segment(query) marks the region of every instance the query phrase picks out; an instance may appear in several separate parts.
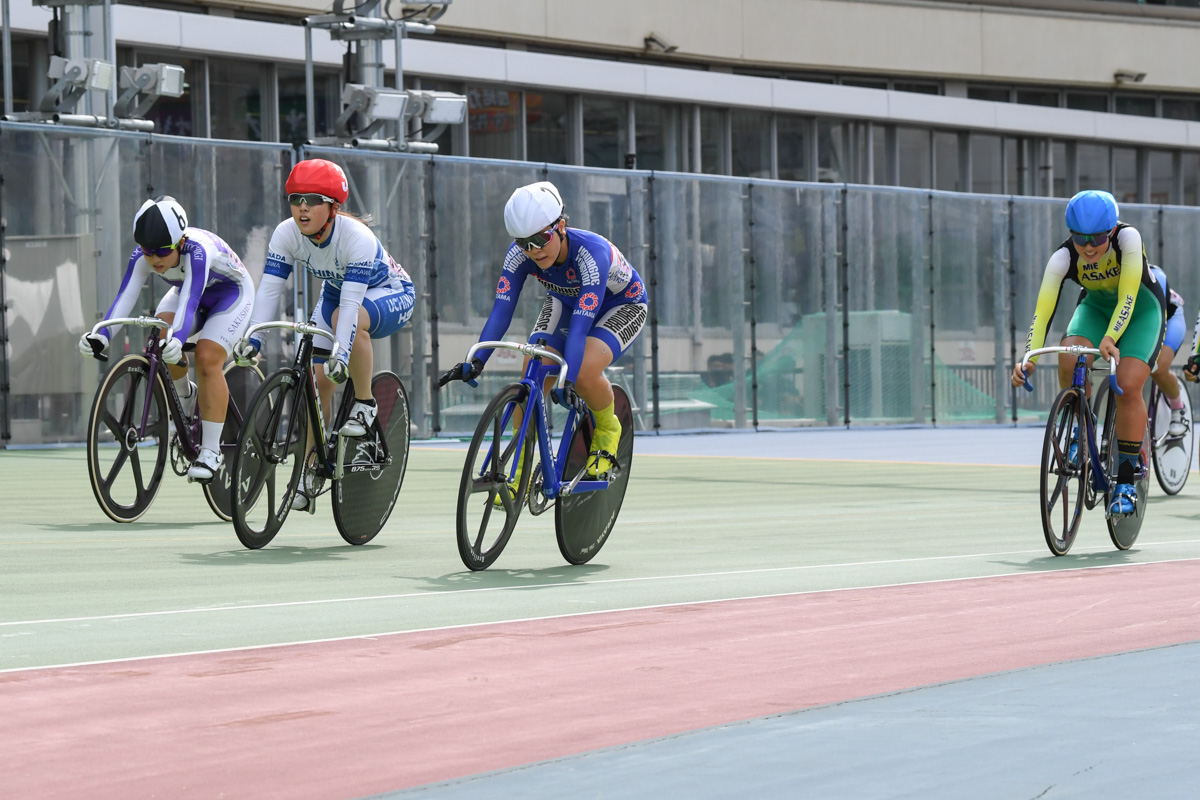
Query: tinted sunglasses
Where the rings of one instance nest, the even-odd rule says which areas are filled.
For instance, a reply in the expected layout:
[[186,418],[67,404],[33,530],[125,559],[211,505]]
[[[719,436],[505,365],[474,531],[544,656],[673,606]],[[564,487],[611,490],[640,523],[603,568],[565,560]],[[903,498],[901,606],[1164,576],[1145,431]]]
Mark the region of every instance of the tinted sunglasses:
[[332,203],[337,202],[332,198],[328,197],[319,193],[290,193],[288,197],[289,204],[293,206],[297,206],[305,204],[311,207],[324,203]]
[[545,230],[527,237],[523,237],[515,238],[515,243],[524,251],[537,250],[541,250],[552,240],[557,226],[557,222],[549,228]]
[[177,249],[178,245],[174,244],[169,246],[152,248],[146,247],[142,248],[144,254],[150,256],[161,258],[168,256],[173,251]]
[[1099,247],[1107,243],[1110,235],[1109,231],[1091,234],[1083,234],[1071,231],[1071,238],[1075,244],[1082,246],[1091,245]]

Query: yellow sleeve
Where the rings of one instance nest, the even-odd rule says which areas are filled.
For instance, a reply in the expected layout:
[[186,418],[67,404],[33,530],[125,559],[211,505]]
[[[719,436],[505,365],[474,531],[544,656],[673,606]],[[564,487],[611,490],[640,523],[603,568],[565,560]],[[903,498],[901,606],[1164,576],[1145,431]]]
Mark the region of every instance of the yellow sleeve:
[[1139,233],[1135,228],[1128,227],[1122,229],[1119,233],[1122,256],[1117,291],[1118,301],[1114,310],[1106,336],[1111,337],[1115,342],[1119,340],[1132,316],[1137,295],[1140,289],[1144,270],[1143,244]]
[[[1033,319],[1027,337],[1026,352],[1044,346],[1046,334],[1057,305],[1062,287],[1070,261],[1069,255],[1061,247],[1050,258],[1047,264],[1039,291]],[[1031,361],[1036,362],[1038,357],[1033,357]]]

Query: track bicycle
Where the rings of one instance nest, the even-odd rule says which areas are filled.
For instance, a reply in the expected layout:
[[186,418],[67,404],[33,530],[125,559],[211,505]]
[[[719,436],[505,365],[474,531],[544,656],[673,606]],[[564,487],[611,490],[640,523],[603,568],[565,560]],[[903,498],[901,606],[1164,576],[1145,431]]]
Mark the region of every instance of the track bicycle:
[[[1135,542],[1144,517],[1149,482],[1148,467],[1148,434],[1143,437],[1139,472],[1135,475],[1136,497],[1133,513],[1112,515],[1109,510],[1117,481],[1119,455],[1116,443],[1116,402],[1089,405],[1087,397],[1089,367],[1086,356],[1100,354],[1099,349],[1077,345],[1045,347],[1026,352],[1021,365],[1027,369],[1031,357],[1046,354],[1068,353],[1077,356],[1071,385],[1063,389],[1054,400],[1048,416],[1040,466],[1040,490],[1042,525],[1047,546],[1057,556],[1066,555],[1075,541],[1083,507],[1090,509],[1103,501],[1110,539],[1118,550],[1128,550]],[[1116,380],[1116,362],[1110,362],[1108,383],[1112,392],[1123,394]],[[1029,380],[1025,381],[1027,391],[1034,391]]]
[[[458,550],[466,568],[482,571],[496,561],[511,537],[524,504],[535,517],[554,504],[556,536],[561,555],[571,564],[586,564],[599,552],[614,527],[627,487],[633,455],[633,417],[629,397],[621,387],[614,385],[615,412],[622,426],[614,469],[602,479],[588,479],[585,473],[595,423],[590,412],[570,407],[556,449],[544,384],[556,372],[558,389],[565,383],[566,363],[561,356],[539,344],[492,341],[476,343],[465,357],[469,363],[479,350],[510,349],[530,357],[522,381],[504,386],[487,405],[472,437],[461,478],[456,520]],[[526,465],[516,481],[517,464]],[[515,497],[508,487],[517,482]],[[538,457],[533,464],[535,445]]]
[[320,405],[312,359],[314,335],[326,335],[320,327],[305,322],[277,321],[252,325],[245,335],[246,340],[259,331],[282,327],[300,333],[293,365],[279,369],[265,379],[252,400],[237,445],[233,463],[234,486],[233,523],[240,542],[249,549],[259,549],[272,540],[287,518],[293,497],[305,479],[309,513],[315,513],[317,496],[331,493],[334,518],[341,537],[350,544],[361,545],[372,540],[388,520],[402,486],[409,454],[410,422],[408,396],[398,376],[387,370],[374,375],[371,390],[378,406],[376,419],[363,438],[342,437],[339,430],[349,416],[354,397],[352,381],[347,381],[332,427],[327,429]]
[[[168,458],[175,473],[183,477],[198,454],[201,443],[201,429],[198,411],[186,414],[161,352],[162,343],[172,335],[169,323],[157,317],[143,316],[104,319],[91,328],[94,334],[108,326],[129,324],[142,328],[167,328],[167,336],[161,339],[156,331],[149,334],[143,354],[128,354],[115,363],[104,376],[93,401],[88,422],[86,446],[90,483],[98,504],[108,517],[118,522],[134,522],[148,510],[158,492]],[[243,419],[235,395],[247,396],[263,379],[256,366],[232,373],[232,361],[224,368],[228,379],[239,375],[238,387],[249,391],[239,392],[231,388],[220,446],[225,459],[211,482],[203,484],[203,492],[212,511],[225,522],[233,519],[230,463]],[[108,356],[97,350],[95,357],[108,362]],[[186,344],[185,351],[194,350],[194,344]]]
[[[1150,433],[1150,454],[1156,481],[1167,495],[1176,495],[1186,483],[1193,459],[1195,440],[1192,429],[1192,408],[1189,393],[1182,380],[1176,377],[1180,385],[1180,395],[1184,403],[1187,432],[1180,436],[1170,436],[1171,410],[1168,398],[1153,380],[1148,381],[1150,387],[1148,403],[1148,429]],[[1094,412],[1098,412],[1108,400],[1108,385],[1101,384],[1093,401]]]

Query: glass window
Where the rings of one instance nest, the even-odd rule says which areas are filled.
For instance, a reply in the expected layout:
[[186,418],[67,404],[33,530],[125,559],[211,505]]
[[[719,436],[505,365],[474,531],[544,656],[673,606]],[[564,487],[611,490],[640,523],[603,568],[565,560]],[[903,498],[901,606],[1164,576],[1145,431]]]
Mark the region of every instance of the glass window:
[[1183,195],[1181,203],[1194,206],[1200,205],[1200,153],[1192,152],[1184,152],[1182,156],[1181,170],[1183,177]]
[[1160,150],[1151,150],[1148,155],[1150,175],[1150,192],[1149,203],[1168,204],[1178,201],[1172,198],[1174,189],[1175,175],[1173,166],[1174,158],[1172,152]]
[[1009,102],[1011,97],[1010,89],[1006,87],[980,86],[973,85],[967,87],[967,95],[968,99],[981,100],[999,102]]
[[465,93],[468,99],[469,152],[472,157],[516,160],[521,157],[519,119],[520,100],[518,92],[496,87],[468,85]]
[[888,185],[890,182],[888,178],[888,160],[887,143],[888,126],[876,124],[871,127],[871,145],[873,157],[873,184],[878,185]]
[[262,98],[266,93],[264,85],[270,76],[264,63],[211,58],[209,62],[209,82],[211,118],[211,137],[220,139],[264,141],[264,122],[262,114]]
[[1163,98],[1162,103],[1162,116],[1166,118],[1194,121],[1200,121],[1200,101],[1180,98]]
[[[137,55],[137,63],[167,62],[181,66],[185,69],[185,93],[178,98],[160,97],[145,115],[146,119],[155,122],[155,133],[184,136],[203,136],[207,134],[206,121],[206,105],[204,85],[205,63],[201,60],[181,59],[176,55],[154,55],[139,51]],[[214,128],[213,136],[217,135]]]
[[1067,156],[1067,147],[1065,142],[1059,141],[1053,141],[1051,147],[1051,156],[1053,169],[1052,176],[1051,197],[1069,197],[1068,191],[1067,170],[1069,166]]
[[1065,104],[1067,108],[1097,112],[1107,113],[1109,108],[1109,96],[1105,93],[1081,92],[1067,92],[1065,98]]
[[771,121],[769,112],[749,111],[730,111],[732,141],[732,175],[743,177],[769,178],[771,174]]
[[568,102],[566,94],[551,92],[526,92],[526,124],[527,158],[531,161],[563,164],[568,163]]
[[1112,156],[1113,171],[1112,180],[1112,191],[1119,202],[1140,202],[1137,184],[1137,154],[1134,148],[1112,147]]
[[701,132],[701,172],[708,174],[727,174],[725,159],[725,113],[718,109],[710,107],[702,107],[700,124]]
[[983,134],[971,134],[971,145],[972,190],[976,192],[998,194],[1004,193],[1004,182],[1002,170],[1001,147],[1001,137]]
[[1114,108],[1116,113],[1151,117],[1156,116],[1156,98],[1142,95],[1120,95],[1115,96]]
[[1084,143],[1078,143],[1076,149],[1080,190],[1092,188],[1101,189],[1108,189],[1111,184],[1109,169],[1109,147],[1105,145]]
[[636,149],[636,168],[643,169],[681,171],[683,140],[681,133],[681,107],[677,105],[639,101],[635,103]]
[[926,94],[941,95],[941,88],[939,84],[935,83],[911,81],[895,81],[892,88],[897,91]]
[[1016,94],[1016,102],[1022,104],[1051,107],[1059,107],[1059,94],[1058,90],[1035,89],[1017,89]]
[[582,99],[583,107],[583,136],[584,166],[610,168],[620,168],[624,166],[625,144],[625,116],[624,109],[626,101],[616,98],[584,95]]
[[841,85],[875,89],[887,90],[888,86],[887,81],[883,79],[871,79],[849,78],[842,78]]
[[899,162],[899,185],[916,188],[930,188],[931,159],[930,132],[925,129],[896,127]]
[[822,182],[842,182],[848,180],[846,144],[845,137],[845,123],[841,121],[821,119],[817,123],[818,149],[818,172],[817,179]]
[[[32,90],[29,65],[30,55],[29,41],[14,37],[12,41],[11,75],[13,90],[13,112],[24,112],[30,110],[40,98],[31,98]],[[3,83],[0,80],[0,102],[4,100]]]
[[[303,69],[280,68],[278,72],[280,142],[301,143],[307,138],[307,104],[305,75]],[[336,73],[314,72],[314,91],[315,135],[320,136],[333,135],[333,121],[340,112],[340,76]]]
[[790,115],[779,115],[777,121],[778,176],[780,180],[797,181],[810,181],[807,159],[809,136],[812,121],[808,118]]
[[933,143],[935,163],[936,189],[948,191],[968,191],[967,187],[963,185],[959,172],[958,145],[958,134],[939,131],[934,133]]

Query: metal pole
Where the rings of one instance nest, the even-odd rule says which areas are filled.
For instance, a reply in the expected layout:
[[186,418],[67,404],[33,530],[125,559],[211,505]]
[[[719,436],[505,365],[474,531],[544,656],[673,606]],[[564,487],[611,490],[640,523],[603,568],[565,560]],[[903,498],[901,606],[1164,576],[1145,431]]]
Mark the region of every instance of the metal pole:
[[[0,449],[5,448],[11,439],[10,421],[11,411],[10,407],[11,395],[9,364],[7,299],[5,294],[7,255],[5,239],[6,221],[4,214],[4,176],[0,173]],[[7,17],[8,4],[5,0],[4,9]],[[6,101],[10,98],[12,94],[7,94]]]
[[[111,0],[103,0],[103,16],[104,44],[105,60],[116,68],[117,61],[116,56],[115,38],[113,26]],[[117,94],[117,83],[116,80],[108,90],[106,100],[106,116],[112,125]]]
[[309,141],[315,139],[315,112],[314,79],[312,40],[312,26],[305,25],[305,71],[306,93],[306,136]]
[[4,114],[9,115],[14,114],[13,101],[11,40],[10,0],[0,0],[2,4],[3,28],[2,32],[3,66]]

